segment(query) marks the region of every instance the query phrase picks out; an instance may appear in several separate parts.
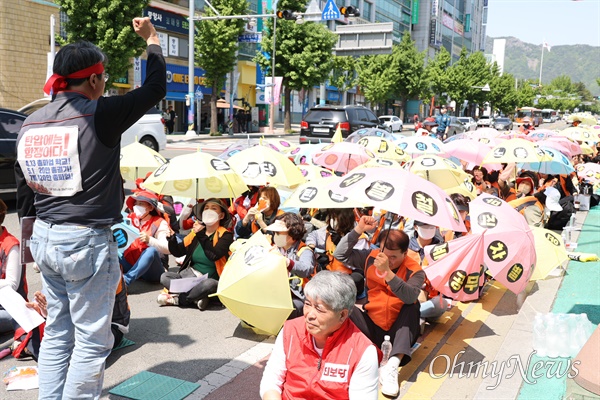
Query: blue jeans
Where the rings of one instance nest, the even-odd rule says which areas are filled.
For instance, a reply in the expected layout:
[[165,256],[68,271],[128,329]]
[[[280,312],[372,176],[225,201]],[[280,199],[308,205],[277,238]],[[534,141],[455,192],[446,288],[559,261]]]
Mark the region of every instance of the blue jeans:
[[160,277],[165,271],[165,270],[162,264],[161,256],[157,249],[153,247],[148,247],[143,251],[138,259],[133,266],[123,257],[118,258],[123,268],[124,279],[127,286],[139,278],[152,282],[160,282]]
[[38,363],[39,373],[39,399],[99,399],[102,389],[106,356],[110,354],[113,344],[113,336],[111,332],[111,322],[116,290],[120,276],[116,245],[110,228],[93,228],[81,226],[49,224],[38,219],[35,223],[31,243],[32,256],[40,268],[43,286],[48,302],[48,315]]

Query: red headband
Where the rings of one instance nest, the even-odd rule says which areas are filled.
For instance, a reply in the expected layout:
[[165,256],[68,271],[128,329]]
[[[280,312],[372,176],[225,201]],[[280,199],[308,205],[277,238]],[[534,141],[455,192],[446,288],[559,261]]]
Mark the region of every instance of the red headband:
[[104,67],[101,61],[96,64],[79,71],[70,74],[65,77],[57,74],[53,74],[47,81],[44,87],[44,92],[49,95],[51,91],[55,93],[66,89],[67,85],[66,79],[77,79],[86,78],[94,74],[101,75],[104,71]]

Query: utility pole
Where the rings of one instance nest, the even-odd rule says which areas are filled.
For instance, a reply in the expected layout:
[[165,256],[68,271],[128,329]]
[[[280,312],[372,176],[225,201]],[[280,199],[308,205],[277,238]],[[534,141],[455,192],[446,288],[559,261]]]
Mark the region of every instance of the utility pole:
[[185,136],[194,136],[197,134],[194,130],[194,101],[195,103],[194,94],[194,42],[195,31],[194,12],[195,1],[189,0],[189,16],[188,23],[189,27],[188,32],[188,59],[188,93],[186,103],[188,106],[188,116],[187,114],[188,129]]

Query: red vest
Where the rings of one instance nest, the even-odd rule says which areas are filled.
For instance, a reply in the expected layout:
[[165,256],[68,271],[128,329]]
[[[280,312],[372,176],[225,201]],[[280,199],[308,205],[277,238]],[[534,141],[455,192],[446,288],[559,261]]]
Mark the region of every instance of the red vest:
[[[0,236],[0,266],[1,270],[0,275],[0,279],[6,279],[7,259],[8,255],[11,249],[15,246],[17,246],[17,254],[19,250],[19,241],[14,236],[9,233],[5,227],[3,227],[3,232]],[[27,301],[28,291],[26,276],[25,264],[21,264],[21,280],[16,291]]]
[[[377,276],[376,267],[372,265],[380,250],[372,250],[367,258],[365,266],[366,276],[366,287],[368,287],[367,302],[364,307],[372,321],[385,331],[389,330],[397,318],[404,303],[394,294],[384,279]],[[413,259],[407,255],[395,274],[402,280],[407,281],[415,273],[422,270],[421,266]]]
[[[144,250],[149,247],[148,244],[144,243],[137,237],[133,243],[125,250],[123,255],[125,259],[129,264],[133,266],[137,261],[141,255]],[[145,231],[151,235],[153,238],[161,223],[164,219],[158,216],[152,216],[150,220],[146,221],[143,225],[139,227],[140,232]]]
[[286,376],[281,399],[333,399],[340,400],[349,398],[349,388],[350,378],[368,346],[373,344],[348,318],[332,336],[328,337],[321,358],[314,348],[312,336],[306,331],[304,318],[300,317],[286,322],[284,326],[283,337],[283,344],[286,355]]

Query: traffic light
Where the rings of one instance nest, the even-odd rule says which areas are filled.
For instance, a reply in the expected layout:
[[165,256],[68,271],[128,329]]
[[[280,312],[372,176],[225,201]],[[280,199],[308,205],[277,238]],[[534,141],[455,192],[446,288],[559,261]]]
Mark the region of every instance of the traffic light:
[[349,6],[345,7],[341,7],[340,9],[340,13],[346,17],[356,17],[360,16],[360,12],[358,8],[353,6]]
[[276,16],[277,14],[277,18],[281,19],[290,20],[296,20],[296,15],[294,15],[294,12],[290,10],[280,10],[282,11],[277,11]]

